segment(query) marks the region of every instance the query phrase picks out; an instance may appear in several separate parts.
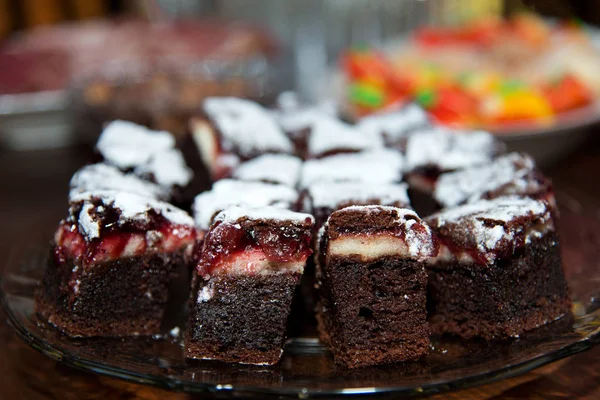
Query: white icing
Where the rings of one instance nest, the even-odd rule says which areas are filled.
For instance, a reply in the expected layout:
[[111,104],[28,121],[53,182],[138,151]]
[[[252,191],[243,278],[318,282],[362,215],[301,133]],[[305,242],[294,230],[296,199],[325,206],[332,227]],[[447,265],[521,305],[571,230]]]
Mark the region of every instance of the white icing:
[[383,147],[383,141],[379,132],[370,135],[359,130],[354,126],[345,123],[334,117],[326,116],[327,117],[318,118],[313,122],[311,131],[309,136],[307,149],[310,156],[319,156],[337,150],[354,150],[358,151],[379,148]]
[[263,181],[282,184],[292,187],[295,187],[298,181],[302,162],[299,158],[284,154],[266,154],[246,162],[238,166],[233,173],[234,178],[247,181]]
[[128,169],[147,162],[151,156],[159,152],[171,149],[175,144],[175,139],[171,134],[165,131],[153,131],[131,122],[118,120],[110,123],[105,127],[97,142],[97,149],[106,161],[116,166],[121,169]]
[[142,196],[151,197],[159,199],[167,199],[169,196],[169,191],[156,184],[143,180],[132,174],[126,174],[115,167],[104,163],[89,165],[82,168],[73,175],[70,182],[70,190],[69,198],[76,195],[81,192],[99,190],[114,190],[134,193]]
[[168,188],[175,186],[185,187],[191,180],[193,176],[192,170],[187,166],[181,152],[177,149],[171,149],[167,151],[162,151],[151,156],[149,160],[135,168],[134,173],[143,176],[152,176],[157,183],[161,186]]
[[240,206],[256,207],[271,206],[282,208],[291,208],[298,199],[298,193],[292,188],[285,185],[271,184],[259,182],[249,182],[226,179],[215,182],[211,190],[200,194],[195,198],[193,206],[193,212],[197,227],[201,229],[206,230],[210,227],[212,220],[216,213],[224,209],[235,205]]
[[372,137],[383,134],[387,141],[391,143],[396,143],[400,140],[410,135],[415,129],[429,125],[429,119],[425,111],[417,105],[412,103],[400,109],[375,114],[362,118],[357,124],[356,128]]
[[372,200],[377,200],[378,204],[387,205],[391,205],[394,203],[409,205],[410,201],[407,192],[407,184],[403,183],[395,184],[380,183],[382,184],[355,182],[316,182],[308,187],[307,190],[312,202],[312,207],[317,208],[325,208],[334,209],[345,202],[353,201],[351,202],[365,203]]
[[90,213],[94,208],[93,204],[88,203],[84,204],[80,212],[78,221],[79,225],[83,232],[80,232],[90,239],[96,238],[100,236],[100,226],[98,222],[94,220]]
[[197,303],[201,303],[210,301],[214,295],[214,289],[210,283],[209,284],[205,286],[198,292],[197,299]]
[[91,203],[91,199],[100,199],[105,206],[109,206],[120,210],[120,214],[118,223],[123,223],[129,221],[145,221],[148,217],[148,212],[154,210],[165,218],[170,222],[178,225],[193,226],[195,221],[184,211],[166,202],[147,197],[125,192],[109,190],[100,190],[79,193],[73,196],[70,200],[73,204],[83,200],[84,204],[78,218],[79,224],[83,231],[82,233],[90,240],[98,236],[98,232],[91,224],[98,224],[88,212],[94,207]]
[[498,145],[492,135],[486,132],[480,131],[465,132],[455,131],[445,128],[438,127],[420,131],[410,136],[407,141],[406,160],[408,170],[413,170],[420,167],[436,166],[442,170],[452,170],[481,164],[489,161],[497,151]]
[[210,119],[217,127],[221,135],[221,144],[224,150],[236,152],[249,156],[266,151],[290,153],[293,151],[293,146],[268,111],[255,102],[231,97],[211,97],[204,100],[204,110]]
[[330,103],[325,103],[312,107],[307,107],[285,108],[273,112],[274,117],[283,130],[289,133],[296,133],[311,128],[318,120],[336,117],[337,111],[335,105]]
[[402,171],[404,164],[404,160],[402,156],[399,152],[389,149],[382,149],[365,152],[346,154],[339,154],[321,159],[313,160],[309,160],[304,163],[301,173],[300,187],[304,188],[313,183],[321,181],[328,182],[340,181],[361,182],[369,182],[375,184],[399,182],[402,177]]
[[437,181],[434,196],[437,201],[445,207],[454,206],[469,201],[479,200],[486,192],[495,190],[510,183],[511,187],[507,194],[517,194],[525,192],[532,184],[537,185],[537,183],[529,181],[526,176],[535,168],[534,161],[528,156],[524,156],[518,153],[512,153],[500,157],[488,164],[482,165],[440,175]]
[[314,222],[314,217],[309,214],[296,212],[289,210],[271,206],[260,207],[234,206],[225,209],[218,214],[215,218],[215,221],[221,221],[225,223],[234,224],[238,222],[242,218],[246,218],[252,220],[270,220],[302,225],[306,223],[307,220]]

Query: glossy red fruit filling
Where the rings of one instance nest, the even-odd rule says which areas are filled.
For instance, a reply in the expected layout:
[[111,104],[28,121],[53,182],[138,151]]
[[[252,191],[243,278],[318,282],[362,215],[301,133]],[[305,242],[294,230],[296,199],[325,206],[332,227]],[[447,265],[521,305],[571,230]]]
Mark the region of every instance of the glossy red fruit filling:
[[247,264],[246,273],[251,274],[260,272],[260,261],[271,263],[287,263],[304,262],[312,252],[310,244],[311,240],[310,229],[293,227],[257,226],[245,231],[241,226],[222,223],[217,223],[206,236],[201,252],[196,254],[196,260],[198,260],[197,270],[200,275],[210,275],[227,270],[230,263]]
[[133,257],[151,253],[172,253],[192,243],[196,236],[194,229],[190,227],[165,223],[155,230],[143,232],[113,232],[87,242],[77,229],[77,225],[63,221],[55,234],[55,259],[56,263],[62,263],[69,259],[79,260],[86,264],[100,263],[125,257]]

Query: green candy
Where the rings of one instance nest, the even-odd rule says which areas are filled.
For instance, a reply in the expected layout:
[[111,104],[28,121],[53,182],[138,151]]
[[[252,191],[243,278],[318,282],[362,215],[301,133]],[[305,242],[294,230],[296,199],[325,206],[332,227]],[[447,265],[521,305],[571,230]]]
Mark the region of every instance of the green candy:
[[365,106],[374,108],[382,106],[384,104],[385,96],[383,92],[379,89],[371,85],[358,83],[351,85],[349,94],[351,101],[362,106]]
[[416,102],[420,104],[422,106],[427,109],[430,108],[436,104],[437,100],[437,93],[434,91],[430,89],[425,89],[427,90],[422,90],[416,93],[415,98]]

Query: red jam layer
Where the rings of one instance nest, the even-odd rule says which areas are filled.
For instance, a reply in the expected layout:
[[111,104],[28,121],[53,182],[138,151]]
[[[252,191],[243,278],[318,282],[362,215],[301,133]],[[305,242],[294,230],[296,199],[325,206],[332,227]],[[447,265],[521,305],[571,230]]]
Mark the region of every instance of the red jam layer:
[[[226,269],[228,264],[239,258],[247,258],[251,255],[255,256],[259,254],[269,262],[278,263],[304,262],[312,252],[311,245],[311,234],[310,230],[287,227],[257,226],[250,232],[237,225],[218,223],[211,230],[206,237],[200,253],[195,255],[195,259],[198,260],[197,269],[199,275],[212,275]],[[256,272],[249,269],[249,273]]]
[[165,223],[159,229],[145,232],[118,232],[107,234],[99,238],[87,242],[79,232],[76,225],[65,222],[62,222],[55,234],[55,258],[57,263],[62,263],[69,259],[79,260],[86,264],[100,263],[126,257],[140,256],[149,253],[173,253],[194,242],[196,235],[195,230],[190,227]]

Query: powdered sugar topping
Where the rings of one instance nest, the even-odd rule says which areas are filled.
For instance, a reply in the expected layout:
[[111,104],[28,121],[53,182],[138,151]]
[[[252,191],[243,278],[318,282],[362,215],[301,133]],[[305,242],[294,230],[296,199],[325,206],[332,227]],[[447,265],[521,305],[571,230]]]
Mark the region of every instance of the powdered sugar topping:
[[95,207],[91,202],[95,200],[100,200],[102,205],[96,207],[96,211],[101,212],[109,208],[117,209],[119,212],[119,223],[123,223],[131,221],[146,221],[149,217],[148,213],[153,210],[173,224],[191,227],[194,225],[193,219],[184,211],[168,203],[150,198],[131,193],[111,190],[104,190],[79,193],[70,198],[72,203],[85,202],[78,217],[78,222],[84,235],[88,239],[92,239],[99,236],[99,229],[94,228],[97,223],[89,212]]
[[181,151],[175,148],[166,151],[162,151],[151,156],[147,162],[138,166],[134,171],[137,175],[150,177],[161,186],[168,188],[176,186],[185,187],[191,180],[193,176],[192,170],[186,164]]
[[309,160],[304,163],[302,168],[300,182],[300,187],[304,188],[313,183],[321,181],[326,182],[344,181],[353,182],[390,183],[399,182],[402,177],[402,171],[404,164],[404,160],[401,154],[395,150],[387,149],[383,149],[365,152],[346,154],[339,154],[316,160]]
[[290,155],[282,154],[266,154],[241,164],[233,173],[234,178],[247,181],[262,181],[283,184],[293,187],[297,184],[299,177],[302,161],[298,158]]
[[82,168],[73,175],[70,182],[70,190],[69,198],[75,196],[79,193],[88,191],[107,190],[115,190],[138,194],[138,195],[160,199],[167,199],[169,196],[169,191],[156,184],[143,180],[132,174],[128,174],[124,173],[115,167],[104,163],[99,163],[86,166]]
[[234,224],[243,218],[253,220],[267,220],[283,222],[299,225],[314,224],[314,217],[309,214],[296,212],[276,207],[269,206],[263,207],[245,207],[233,206],[222,211],[215,217],[215,221],[220,221],[225,223]]
[[411,103],[400,109],[370,115],[360,120],[356,126],[359,130],[372,137],[383,134],[388,143],[395,143],[404,138],[409,136],[415,129],[424,127],[429,125],[429,118],[423,109],[417,105]]
[[106,161],[116,166],[121,169],[128,169],[147,162],[151,156],[159,152],[173,148],[175,144],[175,139],[171,134],[165,131],[153,131],[131,122],[118,120],[110,123],[105,127],[97,143],[97,149]]
[[411,135],[408,139],[406,153],[407,169],[412,170],[422,167],[435,166],[442,170],[454,170],[488,162],[498,151],[499,145],[491,134],[481,131],[464,132],[456,131],[446,128],[437,127]]
[[541,190],[540,184],[528,177],[531,172],[535,167],[534,161],[528,156],[517,153],[510,153],[495,160],[491,163],[441,175],[437,181],[434,196],[439,203],[446,207],[458,205],[468,201],[474,201],[481,198],[487,192],[497,190],[506,185],[511,186],[505,189],[506,194],[524,194],[528,191]]
[[312,207],[317,208],[327,208],[334,209],[344,203],[349,201],[363,203],[376,200],[378,204],[387,205],[391,205],[396,203],[409,206],[410,202],[407,192],[408,185],[404,183],[397,184],[352,182],[316,182],[308,187],[307,190],[312,202]]
[[276,208],[287,209],[291,208],[298,201],[298,193],[290,187],[285,185],[263,183],[261,182],[248,182],[225,179],[216,182],[211,190],[200,194],[195,198],[193,208],[194,217],[197,227],[204,230],[208,230],[215,214],[224,209],[234,206],[259,207],[272,206]]
[[371,134],[359,130],[354,126],[345,123],[334,117],[324,116],[315,120],[312,125],[312,129],[308,139],[308,154],[312,156],[320,156],[327,153],[338,150],[352,150],[357,151],[380,148],[384,145],[379,131]]
[[221,144],[226,151],[237,151],[246,156],[252,156],[257,153],[266,151],[290,153],[294,150],[292,144],[279,127],[270,113],[258,104],[252,101],[229,97],[211,97],[204,100],[204,110],[208,116],[215,124],[222,136]]

